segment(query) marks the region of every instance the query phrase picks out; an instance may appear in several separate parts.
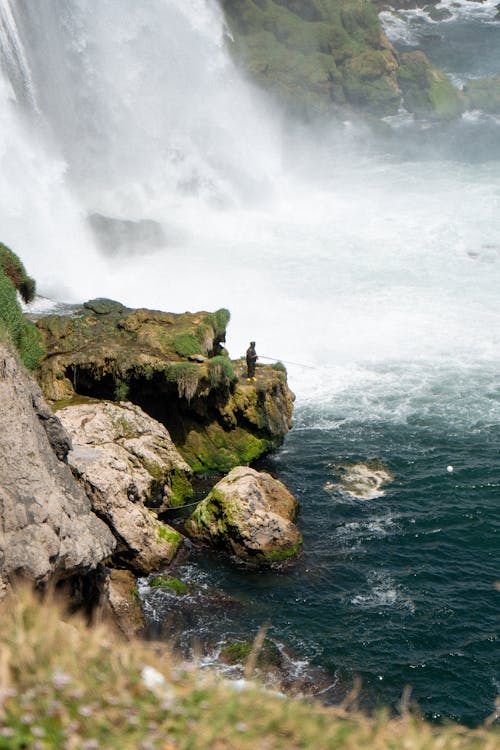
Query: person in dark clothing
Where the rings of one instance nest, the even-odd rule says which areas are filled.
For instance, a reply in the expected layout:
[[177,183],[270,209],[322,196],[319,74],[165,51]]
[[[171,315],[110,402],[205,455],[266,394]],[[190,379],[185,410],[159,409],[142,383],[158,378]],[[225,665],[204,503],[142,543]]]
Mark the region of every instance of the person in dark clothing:
[[255,342],[251,341],[246,353],[247,373],[247,378],[254,381],[256,380],[255,376],[256,364],[258,357],[255,348]]

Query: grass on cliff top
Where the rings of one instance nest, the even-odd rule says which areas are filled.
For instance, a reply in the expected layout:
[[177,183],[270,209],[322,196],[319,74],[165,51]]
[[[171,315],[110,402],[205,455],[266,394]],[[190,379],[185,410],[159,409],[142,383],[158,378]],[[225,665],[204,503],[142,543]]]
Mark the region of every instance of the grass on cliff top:
[[20,292],[26,302],[33,298],[35,291],[35,282],[27,276],[23,265],[16,255],[0,242],[0,341],[10,344],[17,350],[24,365],[31,371],[35,370],[44,354],[44,348],[41,335],[34,324],[25,319],[18,300],[16,290]]
[[42,603],[27,591],[19,591],[14,599],[4,600],[0,606],[0,750],[236,750],[358,750],[362,749],[449,750],[474,749],[493,750],[499,747],[500,734],[493,729],[470,730],[457,726],[435,727],[413,716],[389,719],[382,713],[372,719],[342,708],[328,709],[279,696],[259,689],[257,685],[241,689],[206,672],[200,672],[193,665],[177,663],[157,645],[121,641],[115,631],[102,625],[89,628],[78,618],[64,619],[60,605],[52,600]]

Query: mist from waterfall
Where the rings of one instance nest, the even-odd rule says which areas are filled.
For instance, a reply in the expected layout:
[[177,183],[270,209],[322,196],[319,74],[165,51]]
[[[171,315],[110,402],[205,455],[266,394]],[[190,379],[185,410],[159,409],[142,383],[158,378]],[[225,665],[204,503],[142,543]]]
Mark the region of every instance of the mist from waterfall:
[[375,393],[373,409],[393,377],[379,370],[401,371],[411,391],[432,368],[474,367],[476,362],[497,362],[500,340],[496,317],[500,311],[495,280],[500,260],[496,162],[468,160],[421,151],[404,157],[380,148],[361,126],[349,122],[311,130],[294,125],[240,75],[227,55],[223,17],[215,1],[152,0],[145,5],[128,0],[105,0],[97,5],[89,0],[0,0],[1,38],[0,179],[2,240],[16,249],[39,282],[40,292],[56,298],[74,300],[97,296],[115,297],[126,303],[172,310],[229,307],[233,313],[229,342],[231,353],[238,356],[251,338],[258,341],[260,354],[306,364],[326,366],[329,371],[290,367],[292,382],[300,394],[321,402],[359,382],[363,393],[368,382]]

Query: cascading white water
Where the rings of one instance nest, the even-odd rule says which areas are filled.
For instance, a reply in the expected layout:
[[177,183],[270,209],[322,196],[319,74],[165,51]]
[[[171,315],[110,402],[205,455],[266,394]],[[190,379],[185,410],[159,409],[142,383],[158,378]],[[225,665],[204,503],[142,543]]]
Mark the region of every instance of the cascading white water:
[[143,5],[131,0],[42,0],[1,0],[3,78],[0,89],[0,183],[2,240],[16,248],[40,283],[40,291],[71,300],[103,294],[128,303],[177,310],[228,306],[233,312],[229,344],[234,356],[245,350],[248,340],[256,338],[261,355],[327,366],[329,370],[292,369],[292,383],[299,393],[320,402],[353,387],[358,408],[377,411],[386,390],[421,398],[422,381],[434,370],[497,362],[499,350],[497,275],[500,262],[498,194],[495,166],[442,159],[411,161],[381,155],[366,145],[361,156],[345,132],[291,135],[268,101],[241,79],[225,51],[223,19],[216,3],[208,0],[153,0]]

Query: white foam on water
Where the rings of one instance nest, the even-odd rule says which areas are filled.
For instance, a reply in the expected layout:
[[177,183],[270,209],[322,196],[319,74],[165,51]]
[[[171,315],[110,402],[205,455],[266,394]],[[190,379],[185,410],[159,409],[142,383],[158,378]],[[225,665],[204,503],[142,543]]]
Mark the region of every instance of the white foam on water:
[[358,594],[350,599],[350,603],[356,606],[370,609],[393,608],[400,610],[406,610],[411,614],[415,613],[415,605],[411,597],[404,592],[400,586],[396,585],[391,575],[386,571],[377,571],[369,575],[368,580],[368,592],[364,593]]
[[[227,340],[231,355],[240,356],[254,339],[260,354],[310,367],[289,365],[290,382],[304,408],[314,404],[316,422],[335,425],[344,418],[404,420],[420,410],[464,413],[463,389],[473,397],[472,413],[497,420],[499,402],[487,397],[500,355],[498,276],[500,271],[498,164],[463,164],[438,159],[416,163],[377,153],[369,145],[369,136],[351,123],[319,131],[290,133],[269,103],[240,78],[225,49],[222,15],[215,2],[154,0],[144,6],[130,0],[46,2],[42,6],[11,0],[11,38],[22,44],[17,81],[30,82],[37,105],[19,107],[9,69],[0,80],[0,217],[3,241],[13,246],[38,281],[41,294],[71,301],[106,295],[128,304],[177,311],[228,307],[233,315]],[[165,247],[144,247],[143,254],[103,257],[87,219],[92,212],[116,220],[154,220],[164,231]],[[479,398],[468,383],[469,376],[481,384]]]

